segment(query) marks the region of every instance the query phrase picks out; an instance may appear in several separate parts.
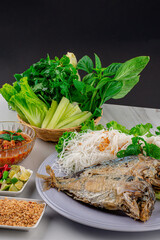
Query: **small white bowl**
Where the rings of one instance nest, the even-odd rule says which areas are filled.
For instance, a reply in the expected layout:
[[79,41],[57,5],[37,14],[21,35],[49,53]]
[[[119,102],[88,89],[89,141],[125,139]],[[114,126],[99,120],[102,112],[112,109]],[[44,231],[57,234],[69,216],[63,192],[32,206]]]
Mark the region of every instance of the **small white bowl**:
[[25,169],[29,171],[31,175],[30,175],[29,179],[25,182],[22,189],[18,191],[1,191],[0,189],[0,195],[7,196],[16,196],[20,194],[21,192],[22,194],[22,192],[31,178],[31,177],[33,173],[33,171],[29,169]]
[[43,215],[45,211],[46,205],[46,203],[42,200],[35,199],[23,198],[16,198],[12,197],[0,196],[0,199],[4,199],[5,198],[10,199],[23,200],[28,202],[33,201],[31,202],[35,202],[39,204],[44,204],[44,208],[42,213],[40,217],[36,223],[36,224],[31,227],[20,227],[16,226],[4,225],[0,225],[0,228],[10,229],[19,230],[28,230],[36,228],[40,222]]

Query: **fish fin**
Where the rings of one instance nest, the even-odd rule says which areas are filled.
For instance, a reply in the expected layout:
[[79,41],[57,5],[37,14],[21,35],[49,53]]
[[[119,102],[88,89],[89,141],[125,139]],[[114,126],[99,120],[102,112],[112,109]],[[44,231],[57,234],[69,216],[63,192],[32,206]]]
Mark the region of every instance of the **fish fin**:
[[47,165],[46,168],[46,172],[50,175],[51,179],[51,187],[56,187],[57,186],[57,182],[54,172],[51,167],[52,166]]
[[44,175],[37,173],[36,176],[45,180],[49,180],[47,179],[51,177],[50,176]]

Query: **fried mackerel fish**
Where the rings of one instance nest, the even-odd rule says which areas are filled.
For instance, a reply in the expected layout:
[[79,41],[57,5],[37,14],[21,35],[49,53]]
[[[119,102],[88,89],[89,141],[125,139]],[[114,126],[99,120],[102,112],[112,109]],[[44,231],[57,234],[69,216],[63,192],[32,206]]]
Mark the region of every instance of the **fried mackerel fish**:
[[155,199],[155,194],[151,184],[157,188],[160,187],[158,174],[160,165],[159,161],[151,158],[139,156],[130,156],[132,157],[127,157],[104,162],[87,168],[71,176],[63,177],[55,177],[54,171],[52,170],[50,166],[46,166],[46,171],[51,176],[46,176],[38,174],[38,177],[43,178],[45,182],[44,186],[45,190],[54,187],[60,191],[64,191],[68,195],[75,199],[94,206],[103,208],[109,210],[120,210],[129,216],[137,220],[145,221],[148,220],[152,213],[154,207]]

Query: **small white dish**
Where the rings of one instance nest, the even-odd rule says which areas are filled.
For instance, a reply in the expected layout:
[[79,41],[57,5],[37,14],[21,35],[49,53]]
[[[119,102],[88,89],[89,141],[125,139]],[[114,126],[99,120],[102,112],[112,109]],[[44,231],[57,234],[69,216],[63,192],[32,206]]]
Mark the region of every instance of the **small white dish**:
[[31,177],[33,173],[33,171],[29,169],[25,169],[29,171],[31,175],[30,175],[29,179],[25,182],[22,189],[18,191],[1,191],[0,189],[0,195],[7,196],[16,196],[20,194],[21,192],[22,194],[22,192],[28,183],[31,178]]
[[12,197],[0,196],[0,199],[4,199],[5,198],[10,199],[23,200],[29,202],[31,201],[34,202],[41,204],[44,204],[44,208],[42,213],[40,217],[36,223],[36,224],[31,227],[22,227],[16,226],[4,225],[0,225],[0,228],[10,229],[19,230],[28,230],[36,228],[39,224],[44,213],[45,212],[46,204],[43,200],[34,199],[24,198],[16,198]]

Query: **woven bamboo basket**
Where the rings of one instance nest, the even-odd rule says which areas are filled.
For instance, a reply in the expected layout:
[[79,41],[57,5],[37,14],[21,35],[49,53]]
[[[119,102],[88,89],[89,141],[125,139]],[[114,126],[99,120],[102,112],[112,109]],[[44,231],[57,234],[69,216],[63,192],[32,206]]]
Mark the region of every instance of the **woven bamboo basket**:
[[[19,122],[28,126],[30,126],[36,131],[37,137],[45,141],[59,142],[58,141],[60,137],[61,137],[64,132],[71,132],[75,131],[79,132],[81,130],[81,126],[74,127],[70,128],[60,129],[52,129],[40,128],[33,126],[32,126],[24,121],[18,116],[20,115],[17,115]],[[95,124],[98,124],[99,120],[100,122],[101,117],[102,116],[98,117],[98,118],[94,120]]]

